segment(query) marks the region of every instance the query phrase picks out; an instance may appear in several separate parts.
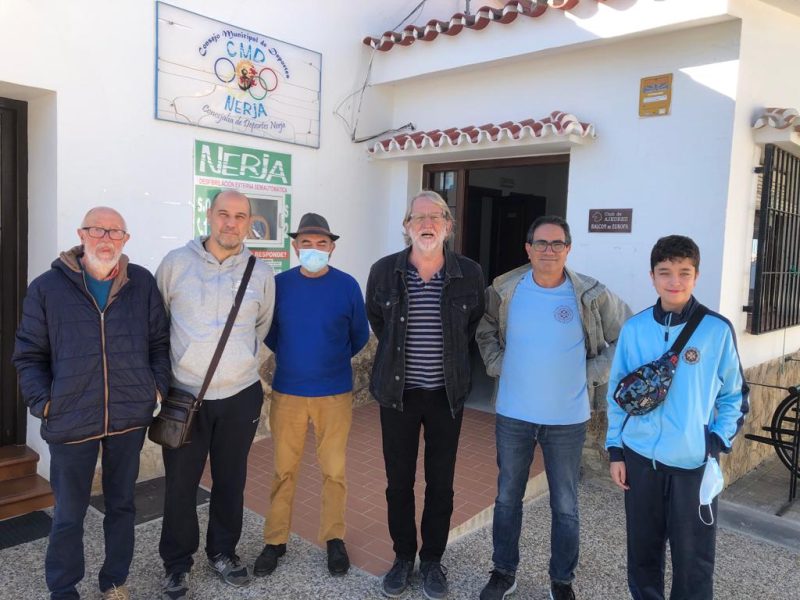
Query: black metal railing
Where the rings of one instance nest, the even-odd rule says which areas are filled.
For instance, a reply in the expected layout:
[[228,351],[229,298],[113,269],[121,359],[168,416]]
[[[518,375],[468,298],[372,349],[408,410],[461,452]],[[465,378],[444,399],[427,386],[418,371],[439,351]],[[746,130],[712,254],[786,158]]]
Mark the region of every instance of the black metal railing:
[[765,148],[760,208],[757,212],[754,240],[757,249],[749,331],[756,334],[777,330],[800,324],[800,211],[800,158],[793,155],[769,143]]

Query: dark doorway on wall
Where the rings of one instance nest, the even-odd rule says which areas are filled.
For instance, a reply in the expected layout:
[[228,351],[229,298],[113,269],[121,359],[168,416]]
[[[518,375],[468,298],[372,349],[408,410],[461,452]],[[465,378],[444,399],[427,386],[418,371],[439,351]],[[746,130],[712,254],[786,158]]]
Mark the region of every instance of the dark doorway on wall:
[[[566,217],[569,155],[548,156],[424,165],[423,187],[440,192],[448,203],[457,221],[453,249],[480,263],[488,286],[497,276],[522,265],[528,260],[524,248],[526,234],[530,224],[538,217],[549,213]],[[471,349],[473,388],[466,406],[488,411],[494,411],[491,401],[495,382],[486,375],[481,358],[473,341]]]
[[16,372],[11,362],[15,332],[21,313],[21,305],[27,283],[27,103],[8,99],[0,98],[0,291],[0,386],[0,446],[24,444],[26,437],[26,412],[19,393]]
[[445,198],[454,213],[457,223],[453,248],[481,264],[488,283],[498,275],[523,264],[527,260],[524,250],[525,235],[530,224],[537,217],[546,214],[566,216],[569,155],[549,156],[425,165],[423,186],[438,192]]

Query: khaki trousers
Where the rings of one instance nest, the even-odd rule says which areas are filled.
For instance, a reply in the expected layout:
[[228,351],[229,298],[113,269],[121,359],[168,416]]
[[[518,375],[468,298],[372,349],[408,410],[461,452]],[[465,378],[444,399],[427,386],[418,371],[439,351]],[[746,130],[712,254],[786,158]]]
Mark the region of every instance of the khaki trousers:
[[266,544],[282,544],[287,542],[291,524],[292,508],[296,488],[297,476],[303,452],[309,421],[313,424],[316,443],[316,453],[322,476],[322,502],[318,537],[321,542],[344,538],[346,493],[345,464],[347,442],[352,420],[352,392],[324,397],[303,397],[273,392],[270,413],[270,424],[274,450],[274,465],[275,469],[270,498],[271,502],[264,528],[264,539]]

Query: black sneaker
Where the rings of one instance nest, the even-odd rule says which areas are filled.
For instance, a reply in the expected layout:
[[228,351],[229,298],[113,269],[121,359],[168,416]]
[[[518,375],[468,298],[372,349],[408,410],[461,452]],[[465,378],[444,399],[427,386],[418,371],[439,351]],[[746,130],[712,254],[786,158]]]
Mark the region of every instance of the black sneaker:
[[413,570],[414,562],[406,560],[400,558],[396,558],[390,571],[384,576],[382,588],[383,594],[391,598],[399,597],[407,588],[409,584],[409,578]]
[[422,561],[419,568],[423,578],[423,592],[426,598],[430,600],[439,600],[443,599],[447,596],[448,588],[446,577],[447,571],[438,561]]
[[550,599],[553,600],[575,600],[576,598],[571,583],[563,583],[551,581]]
[[184,572],[172,573],[167,575],[162,586],[161,600],[186,600],[189,596],[189,592],[188,573]]
[[279,545],[266,544],[255,562],[253,570],[254,575],[259,577],[269,575],[276,569],[278,562],[278,558],[282,556],[286,553],[286,544],[277,544]]
[[242,565],[239,557],[235,555],[226,555],[221,553],[209,558],[209,565],[214,572],[226,583],[235,587],[243,587],[249,584],[251,579],[246,566]]
[[346,574],[350,567],[350,561],[343,540],[336,538],[327,541],[327,564],[330,575],[339,576]]
[[489,581],[480,593],[480,600],[501,600],[512,594],[516,589],[516,584],[515,575],[509,574],[494,568],[491,572]]

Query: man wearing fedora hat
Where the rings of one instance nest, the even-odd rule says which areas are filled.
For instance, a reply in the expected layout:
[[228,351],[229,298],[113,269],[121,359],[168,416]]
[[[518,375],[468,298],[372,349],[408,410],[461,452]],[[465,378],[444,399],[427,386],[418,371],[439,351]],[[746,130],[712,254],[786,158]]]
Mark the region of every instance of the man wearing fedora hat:
[[352,276],[327,265],[339,236],[331,233],[327,220],[318,214],[308,213],[301,218],[297,231],[289,234],[301,265],[276,276],[276,309],[266,343],[275,354],[276,364],[270,413],[270,421],[274,450],[274,472],[269,509],[264,528],[265,545],[254,566],[254,575],[261,576],[271,574],[286,551],[297,474],[302,456],[309,420],[313,424],[316,440],[316,449],[323,480],[319,540],[327,543],[327,568],[332,575],[345,575],[350,564],[343,540],[345,529],[344,517],[346,496],[345,453],[352,417],[352,372],[350,359],[367,343],[369,332],[363,298],[358,284]]

